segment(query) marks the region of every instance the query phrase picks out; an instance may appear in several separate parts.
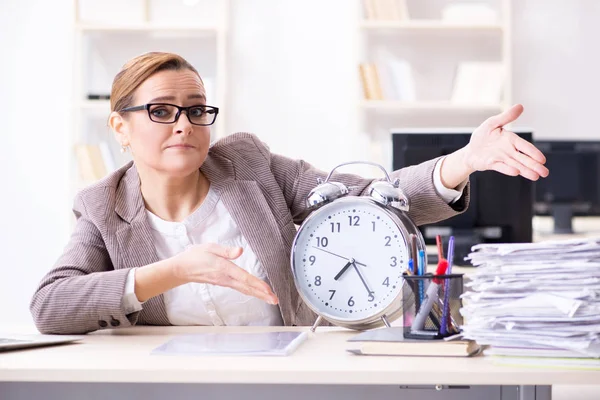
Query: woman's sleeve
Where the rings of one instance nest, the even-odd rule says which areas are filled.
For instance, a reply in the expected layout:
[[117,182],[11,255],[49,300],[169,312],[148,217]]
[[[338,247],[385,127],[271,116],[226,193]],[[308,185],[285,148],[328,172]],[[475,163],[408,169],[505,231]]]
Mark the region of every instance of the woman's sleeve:
[[122,300],[126,279],[130,269],[115,270],[109,256],[103,239],[98,229],[87,216],[84,202],[81,196],[77,196],[73,210],[77,219],[76,225],[68,244],[52,269],[42,280],[31,301],[30,308],[36,326],[40,332],[51,334],[82,334],[100,329],[130,326],[136,322],[139,312],[126,315],[122,305]]
[[[435,190],[433,175],[435,166],[438,159],[436,158],[414,166],[407,167],[394,171],[389,175],[392,180],[399,179],[401,188],[410,200],[409,216],[418,225],[423,225],[440,221],[464,212],[467,208],[469,203],[469,183],[464,189],[462,197],[453,204],[448,204]],[[308,214],[306,207],[306,199],[311,190],[316,186],[318,178],[325,179],[328,173],[317,169],[303,160],[295,160],[279,155],[271,153],[266,145],[255,137],[254,141],[263,155],[269,160],[272,173],[281,188],[291,213],[296,224],[301,223]],[[349,188],[351,195],[361,195],[374,180],[355,175],[340,173],[336,171],[332,176],[331,180],[343,183]]]

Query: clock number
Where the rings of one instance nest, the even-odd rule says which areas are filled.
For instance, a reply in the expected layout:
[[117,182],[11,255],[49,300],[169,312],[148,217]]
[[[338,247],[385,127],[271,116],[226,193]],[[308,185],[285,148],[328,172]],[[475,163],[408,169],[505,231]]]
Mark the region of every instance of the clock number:
[[391,257],[392,263],[389,265],[392,267],[396,267],[397,265],[397,258],[394,256]]
[[329,290],[330,293],[331,291],[331,295],[329,300],[332,300],[336,292],[336,290]]
[[369,292],[368,302],[369,300],[369,302],[373,302],[375,298],[374,296],[374,292],[370,291],[372,292]]
[[373,228],[373,232],[375,232],[376,228],[376,222],[374,221],[372,221]]
[[389,287],[389,277],[386,277],[382,284],[383,285],[387,287]]
[[321,276],[317,276],[315,277],[315,281],[314,283],[316,286],[320,286],[321,284]]
[[341,226],[341,225],[338,221],[338,223],[332,223],[334,222],[330,223],[331,227],[332,234],[336,232],[336,227],[339,234]]
[[347,305],[348,303],[348,306],[352,307],[356,304],[355,303],[353,299],[353,297],[352,295],[349,299]]
[[317,246],[320,247],[327,247],[328,243],[328,238],[326,237],[317,237]]
[[316,257],[313,255],[309,257],[309,260],[311,264],[310,264],[311,266],[314,265],[315,261],[316,261]]
[[385,236],[386,242],[385,246],[387,247],[391,246],[391,237],[389,236]]
[[349,220],[349,225],[352,226],[360,226],[359,221],[360,221],[360,217],[358,216],[348,216]]

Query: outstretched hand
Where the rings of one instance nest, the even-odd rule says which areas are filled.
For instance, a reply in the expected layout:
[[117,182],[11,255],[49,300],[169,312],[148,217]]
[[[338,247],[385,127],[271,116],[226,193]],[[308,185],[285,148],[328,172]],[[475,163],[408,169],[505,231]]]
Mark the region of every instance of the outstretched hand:
[[493,170],[509,176],[521,176],[534,181],[549,175],[549,170],[544,166],[546,159],[542,152],[529,142],[514,133],[504,129],[504,126],[516,120],[523,113],[523,106],[518,104],[505,111],[489,118],[472,133],[469,144],[456,152],[447,156],[442,165],[441,172],[442,183],[449,188],[455,188],[467,179],[472,172],[479,171]]
[[534,181],[549,174],[549,170],[544,166],[546,159],[542,152],[537,149],[534,145],[512,132],[505,130],[504,126],[516,120],[523,113],[523,105],[517,104],[498,115],[491,117],[478,127],[471,135],[470,143],[466,146],[464,158],[468,167],[476,171],[494,170],[503,174],[513,176],[519,175]]

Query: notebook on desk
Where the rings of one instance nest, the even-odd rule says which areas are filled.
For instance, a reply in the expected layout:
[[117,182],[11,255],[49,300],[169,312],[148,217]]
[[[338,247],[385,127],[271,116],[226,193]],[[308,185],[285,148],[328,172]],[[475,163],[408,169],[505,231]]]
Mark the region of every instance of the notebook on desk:
[[348,340],[350,345],[347,351],[359,355],[404,356],[423,356],[446,357],[467,357],[476,355],[480,353],[482,348],[473,341],[465,340],[426,340],[408,339],[404,338],[404,327],[388,327],[364,332]]

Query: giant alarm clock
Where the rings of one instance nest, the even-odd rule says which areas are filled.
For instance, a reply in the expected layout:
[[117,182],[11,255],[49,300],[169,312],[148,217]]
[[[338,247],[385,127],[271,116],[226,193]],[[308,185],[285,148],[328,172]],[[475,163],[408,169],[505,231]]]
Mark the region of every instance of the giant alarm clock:
[[[312,328],[313,332],[323,319],[335,325],[358,330],[371,329],[390,324],[402,314],[402,288],[405,283],[403,276],[412,255],[410,236],[414,235],[417,250],[425,250],[425,243],[419,230],[408,215],[409,200],[400,188],[398,180],[392,182],[386,170],[379,164],[355,161],[338,165],[330,172],[325,181],[319,180],[306,199],[307,206],[311,212],[299,228],[292,245],[291,264],[295,285],[302,299],[318,316]],[[335,169],[345,165],[359,163],[369,164],[380,168],[385,174],[385,180],[376,180],[359,196],[349,195],[349,190],[344,184],[330,180]]]

